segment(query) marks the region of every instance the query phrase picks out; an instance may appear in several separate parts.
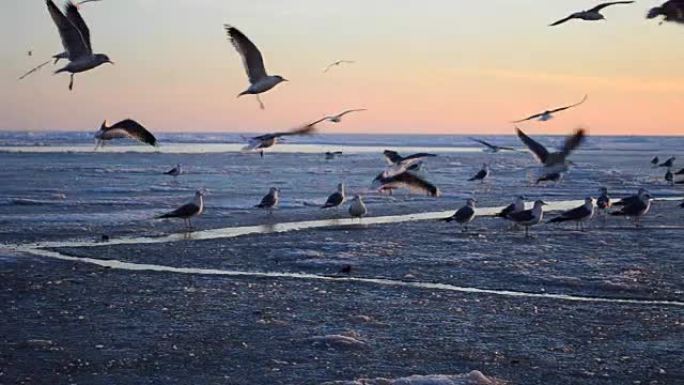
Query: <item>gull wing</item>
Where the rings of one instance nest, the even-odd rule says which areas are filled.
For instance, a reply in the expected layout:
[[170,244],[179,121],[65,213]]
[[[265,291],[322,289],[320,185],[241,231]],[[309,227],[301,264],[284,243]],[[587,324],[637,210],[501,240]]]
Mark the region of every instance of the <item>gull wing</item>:
[[476,142],[481,144],[493,150],[496,150],[498,147],[491,144],[483,140],[478,139],[470,137],[469,139]]
[[587,100],[588,96],[589,95],[585,95],[581,101],[572,105],[567,106],[554,109],[549,111],[549,113],[554,113],[562,111],[578,106],[582,104]]
[[322,207],[323,208],[335,207],[338,206],[343,203],[344,199],[343,195],[339,192],[335,192],[329,196],[326,202]]
[[263,62],[263,58],[257,47],[239,30],[229,25],[223,25],[233,45],[241,56],[246,73],[249,79],[250,83],[254,83],[267,76],[266,70]]
[[614,2],[608,2],[600,4],[589,10],[587,11],[590,12],[598,12],[607,7],[610,6],[618,4],[630,4],[635,2],[633,1],[616,1]]
[[436,186],[424,179],[410,172],[403,172],[387,177],[383,174],[378,175],[378,176],[374,182],[378,183],[383,186],[388,185],[397,185],[404,186],[412,190],[423,192],[432,196],[439,196],[439,190]]
[[403,159],[399,154],[398,152],[391,150],[384,150],[383,153],[389,164],[396,164],[400,163]]
[[562,24],[575,18],[574,15],[571,15],[567,17],[559,20],[549,25],[550,26],[556,26]]
[[111,130],[120,129],[125,131],[131,137],[140,141],[151,145],[156,147],[157,141],[154,135],[150,132],[143,126],[137,122],[131,119],[127,119],[119,122],[106,129],[107,130]]
[[66,18],[77,28],[81,35],[84,43],[86,47],[89,54],[92,54],[92,49],[90,37],[90,32],[88,27],[84,20],[81,16],[76,5],[69,1],[66,6]]
[[199,211],[199,207],[192,203],[188,203],[171,212],[158,216],[159,219],[166,218],[186,218],[190,217],[194,215]]
[[316,129],[315,124],[323,120],[319,120],[319,121],[299,127],[290,131],[284,132],[280,132],[272,134],[273,137],[291,136],[296,135],[306,135],[314,133]]
[[71,62],[85,55],[89,55],[89,49],[87,44],[77,26],[64,15],[54,3],[52,0],[46,0],[47,7],[55,25],[57,26],[62,42],[64,48]]
[[340,118],[347,114],[354,112],[366,111],[366,109],[348,109],[350,110],[346,110],[338,114],[337,117]]
[[575,133],[567,138],[560,152],[565,156],[569,155],[572,151],[576,149],[584,140],[586,136],[584,129],[578,129]]
[[549,155],[548,151],[545,147],[528,136],[520,129],[516,126],[517,135],[521,140],[532,152],[535,156],[540,162],[545,163]]
[[540,117],[545,114],[543,113],[537,113],[526,118],[511,122],[514,123],[519,123],[535,119]]

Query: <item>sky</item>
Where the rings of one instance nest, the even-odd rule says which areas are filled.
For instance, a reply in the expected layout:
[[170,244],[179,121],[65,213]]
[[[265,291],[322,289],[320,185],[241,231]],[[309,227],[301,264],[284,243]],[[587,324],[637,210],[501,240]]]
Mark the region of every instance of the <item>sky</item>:
[[[23,80],[16,80],[22,73],[62,50],[57,31],[42,0],[2,1],[0,19],[0,130],[25,131],[62,130],[95,131],[104,119],[114,121],[133,117],[155,132],[264,132],[287,129],[349,108],[368,108],[366,112],[347,116],[340,124],[326,125],[323,132],[428,134],[513,134],[512,121],[546,109],[571,104],[589,94],[586,104],[560,114],[548,123],[530,122],[521,125],[534,134],[562,134],[584,126],[592,135],[684,135],[684,25],[663,24],[643,18],[647,10],[662,1],[641,0],[631,5],[618,5],[604,10],[607,21],[589,22],[573,21],[551,29],[548,24],[573,12],[593,7],[598,2],[585,0],[497,0],[479,1],[447,0],[241,0],[104,0],[81,5],[81,12],[90,28],[94,52],[107,53],[116,65],[104,65],[76,76],[74,91],[67,90],[68,74],[53,75],[51,65]],[[223,27],[227,23],[239,28],[262,50],[268,72],[291,80],[262,95],[266,110],[260,110],[254,97],[235,97],[249,85],[239,57],[226,38]],[[324,66],[339,59],[355,60],[354,64],[337,67],[323,74]]]

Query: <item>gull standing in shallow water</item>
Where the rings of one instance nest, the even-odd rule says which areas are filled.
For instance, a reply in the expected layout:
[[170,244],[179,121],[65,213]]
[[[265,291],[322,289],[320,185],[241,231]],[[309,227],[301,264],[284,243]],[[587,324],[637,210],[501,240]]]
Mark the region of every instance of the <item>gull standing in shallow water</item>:
[[538,200],[534,202],[533,208],[529,210],[525,210],[515,213],[509,214],[508,218],[517,224],[525,227],[525,236],[529,238],[529,227],[539,224],[543,219],[543,208],[546,204],[543,200]]
[[547,223],[560,223],[568,221],[576,221],[576,229],[584,231],[584,222],[589,220],[593,217],[595,208],[593,198],[587,197],[583,205],[573,209],[564,212],[560,215],[548,221]]
[[520,120],[514,121],[511,123],[519,123],[531,120],[536,119],[543,122],[553,119],[553,114],[578,106],[582,104],[586,101],[588,96],[586,94],[583,99],[579,102],[572,105],[567,106],[545,111],[540,113],[535,114],[528,117]]
[[[104,54],[93,54],[91,44],[89,30],[85,22],[80,15],[76,5],[69,1],[66,6],[66,14],[62,13],[52,0],[46,0],[47,7],[52,18],[59,31],[69,64],[54,73],[69,72],[70,76],[69,90],[73,90],[74,74],[87,71],[105,63],[115,64]],[[62,54],[56,56],[62,57]]]
[[367,209],[360,195],[355,195],[350,204],[349,209],[349,214],[354,218],[358,218],[360,219],[368,213]]
[[325,203],[321,208],[325,209],[329,208],[338,207],[344,203],[345,199],[345,191],[343,183],[338,183],[338,187],[336,192],[330,195]]
[[275,187],[271,187],[268,194],[264,196],[259,204],[254,207],[258,208],[265,209],[269,210],[269,214],[272,214],[274,208],[276,208],[279,202],[279,194],[280,190]]
[[176,218],[180,218],[184,220],[185,224],[188,229],[192,229],[191,218],[197,216],[201,215],[204,209],[203,192],[198,190],[195,194],[193,201],[184,205],[173,211],[159,216],[156,219]]
[[241,56],[250,84],[249,88],[237,95],[238,97],[248,94],[255,94],[261,109],[265,108],[263,103],[258,95],[265,92],[282,82],[288,81],[279,75],[268,75],[265,68],[262,55],[258,49],[244,34],[234,27],[227,25],[223,25],[233,45]]
[[97,141],[95,149],[96,151],[98,147],[103,147],[105,142],[109,140],[127,138],[134,139],[152,146],[157,146],[157,139],[147,129],[137,122],[131,119],[126,119],[108,127],[106,119],[102,124],[100,130],[96,132],[95,137]]
[[556,26],[564,23],[573,19],[579,19],[589,21],[605,20],[605,17],[599,12],[607,7],[614,5],[621,4],[630,4],[635,2],[633,1],[617,1],[613,2],[609,2],[600,4],[588,10],[578,12],[574,13],[567,17],[563,19],[556,21],[549,26]]
[[461,225],[462,225],[464,232],[468,231],[468,224],[474,219],[475,215],[475,207],[476,199],[470,198],[466,200],[466,205],[460,208],[450,217],[443,219],[443,221],[450,222],[455,221]]
[[635,197],[630,197],[628,202],[625,198],[625,203],[621,210],[613,212],[610,215],[617,216],[623,216],[632,219],[636,227],[641,227],[640,218],[650,211],[651,203],[651,195],[644,190],[640,190],[638,195]]

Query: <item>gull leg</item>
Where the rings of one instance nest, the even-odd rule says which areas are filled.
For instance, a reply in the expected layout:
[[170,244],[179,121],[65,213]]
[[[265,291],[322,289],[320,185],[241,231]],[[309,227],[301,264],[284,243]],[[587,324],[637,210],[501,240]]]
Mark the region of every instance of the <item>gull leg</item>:
[[72,74],[74,73],[70,74],[70,78],[69,87],[68,87],[70,91],[73,89],[74,79],[74,74]]
[[194,228],[192,226],[191,220],[192,219],[188,218],[189,229],[190,229]]
[[258,94],[255,94],[256,98],[259,103],[260,107],[260,109],[264,110],[265,108],[265,107]]
[[525,236],[526,238],[529,237],[529,226],[525,226]]

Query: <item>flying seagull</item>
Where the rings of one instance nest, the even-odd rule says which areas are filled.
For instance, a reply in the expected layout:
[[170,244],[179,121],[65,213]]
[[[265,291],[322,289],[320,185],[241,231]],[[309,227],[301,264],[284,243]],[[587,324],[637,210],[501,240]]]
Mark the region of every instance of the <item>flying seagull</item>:
[[427,157],[435,157],[438,155],[427,153],[418,153],[410,155],[405,157],[401,156],[398,152],[390,150],[384,150],[383,154],[385,157],[389,165],[392,165],[406,167],[418,162]]
[[355,195],[350,204],[349,209],[349,213],[352,217],[357,218],[361,218],[367,214],[367,209],[360,195]]
[[338,207],[344,203],[345,199],[345,191],[343,183],[338,183],[338,187],[336,192],[330,195],[325,203],[321,208],[325,209],[328,208]]
[[152,146],[157,146],[157,138],[139,123],[131,119],[126,119],[108,127],[106,119],[102,124],[100,130],[95,133],[95,137],[97,141],[95,149],[104,145],[106,141],[117,139],[127,138],[134,139]]
[[652,19],[660,16],[664,16],[660,23],[661,24],[664,22],[673,22],[680,23],[684,24],[684,0],[669,0],[664,3],[660,6],[650,9],[647,15],[647,19]]
[[516,151],[515,149],[511,147],[501,146],[495,145],[483,140],[471,137],[470,140],[474,141],[483,145],[486,147],[484,150],[489,152],[496,153],[502,151]]
[[560,223],[568,221],[572,221],[576,222],[576,229],[584,231],[584,222],[589,220],[593,217],[594,213],[594,201],[592,197],[587,197],[583,205],[570,210],[564,212],[558,216],[548,221],[547,223]]
[[526,210],[521,211],[516,213],[512,213],[508,215],[509,219],[517,224],[525,227],[525,236],[528,237],[529,235],[529,227],[533,226],[540,223],[543,219],[543,207],[547,204],[541,200],[535,201],[532,209]]
[[636,199],[630,199],[630,202],[625,204],[619,211],[612,212],[611,215],[616,216],[622,216],[630,218],[634,221],[636,227],[640,227],[640,218],[646,214],[649,210],[651,206],[651,196],[648,192],[640,190],[639,194],[636,197]]
[[392,189],[403,187],[416,191],[422,192],[433,197],[439,196],[440,192],[436,186],[419,176],[410,171],[405,171],[393,174],[386,171],[379,174],[373,181],[373,185],[380,190],[389,190],[391,194]]
[[342,64],[351,64],[355,63],[355,61],[349,60],[338,60],[328,65],[323,71],[323,73],[325,73],[329,71],[332,67],[339,66]]
[[455,221],[461,225],[462,225],[464,233],[468,230],[468,224],[474,219],[475,215],[475,208],[476,199],[470,198],[466,200],[466,205],[460,208],[450,217],[443,219],[443,221],[450,222]]
[[490,170],[488,164],[484,163],[480,171],[475,175],[469,179],[467,180],[470,181],[475,181],[479,180],[483,184],[485,180],[490,174]]
[[244,34],[234,27],[226,24],[224,27],[233,45],[240,55],[242,59],[250,84],[249,88],[237,95],[238,97],[248,94],[255,94],[261,109],[265,108],[258,94],[263,93],[271,89],[280,83],[288,80],[279,75],[268,75],[265,68],[262,55],[258,49]]
[[269,214],[272,214],[274,208],[278,206],[279,200],[279,195],[280,189],[275,187],[271,187],[268,194],[263,197],[260,203],[255,206],[257,208],[265,209],[269,210]]
[[556,182],[556,184],[562,180],[563,174],[559,172],[553,172],[551,173],[542,175],[537,179],[535,184],[539,184],[543,182]]
[[571,135],[567,137],[561,150],[556,152],[549,152],[546,147],[545,147],[525,134],[522,130],[516,127],[517,135],[526,146],[530,149],[533,154],[543,165],[547,171],[546,174],[566,170],[569,162],[567,159],[571,152],[577,148],[584,140],[586,135],[584,129],[578,129]]
[[527,121],[536,119],[543,122],[551,119],[554,117],[553,114],[578,106],[584,103],[587,99],[589,95],[585,95],[583,99],[579,102],[571,105],[550,110],[547,110],[543,112],[535,114],[523,119],[512,122],[513,123],[519,123]]
[[609,6],[620,4],[630,4],[635,2],[633,1],[617,1],[613,2],[609,2],[600,4],[588,10],[583,11],[574,13],[567,17],[563,19],[556,21],[549,26],[556,26],[564,23],[570,20],[575,19],[587,20],[588,21],[604,20],[606,18],[599,12]]
[[674,157],[671,157],[664,162],[658,165],[658,167],[661,167],[670,168],[674,166],[674,163],[676,159],[676,157],[672,156]]
[[274,146],[280,138],[287,136],[304,135],[312,134],[316,129],[315,123],[321,122],[319,121],[305,125],[290,131],[271,133],[253,137],[247,139],[249,143],[243,149],[243,151],[259,151],[262,158],[264,155],[264,150]]
[[62,13],[52,0],[46,0],[47,7],[52,18],[59,31],[62,42],[69,64],[54,73],[69,72],[70,76],[69,90],[73,90],[74,74],[87,71],[105,63],[115,64],[104,54],[93,54],[92,49],[89,30],[85,22],[79,13],[77,6],[71,2],[67,2],[65,13]]
[[325,120],[326,120],[333,123],[337,123],[341,122],[342,117],[348,114],[353,112],[357,112],[366,111],[366,109],[350,109],[342,112],[336,115],[327,116],[320,121]]
[[164,173],[167,175],[173,176],[174,178],[178,176],[182,173],[182,169],[180,164],[177,164],[175,167]]
[[180,218],[184,220],[185,224],[188,229],[192,229],[191,218],[197,216],[201,215],[204,209],[203,192],[201,191],[197,191],[192,202],[186,204],[171,212],[158,216],[157,219],[174,218]]
[[501,218],[509,219],[509,215],[515,213],[525,210],[525,197],[521,195],[516,197],[516,199],[511,204],[507,206],[494,216]]

